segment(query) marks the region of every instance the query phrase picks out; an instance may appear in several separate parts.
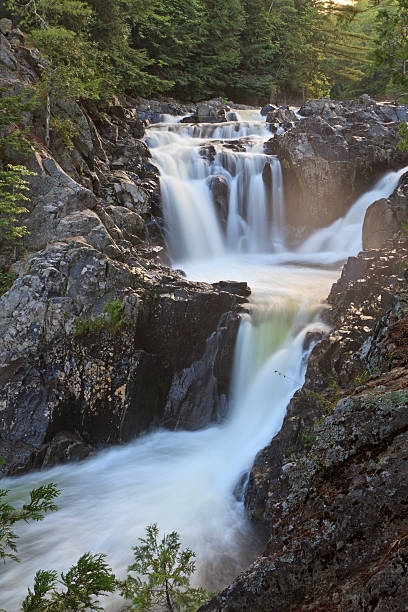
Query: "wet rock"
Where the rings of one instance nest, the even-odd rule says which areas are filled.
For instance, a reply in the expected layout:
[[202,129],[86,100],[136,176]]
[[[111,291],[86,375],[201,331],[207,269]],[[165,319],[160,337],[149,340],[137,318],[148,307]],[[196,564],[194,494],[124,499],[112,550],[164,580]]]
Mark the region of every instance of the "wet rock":
[[197,115],[197,122],[202,123],[216,123],[223,122],[227,121],[226,113],[224,108],[220,108],[215,105],[203,103],[197,105],[196,117]]
[[[367,113],[367,106],[361,104],[345,106],[341,103],[332,103],[326,100],[311,101],[299,113],[309,115],[283,134],[278,134],[265,145],[265,152],[279,156],[282,164],[285,194],[287,222],[294,227],[304,227],[310,230],[327,225],[344,214],[353,201],[386,169],[400,167],[407,163],[408,157],[397,150],[397,124],[384,124],[373,110],[363,117],[360,113]],[[330,118],[321,116],[326,109],[330,111]]]
[[[203,390],[192,377],[189,391],[185,371],[194,371],[200,362],[205,369],[211,359],[214,392],[196,426],[209,423],[220,411],[220,406],[225,406],[240,305],[245,299],[242,287],[216,287],[188,282],[179,274],[162,267],[152,261],[142,267],[139,261],[131,266],[112,259],[83,241],[73,238],[47,246],[46,250],[32,255],[11,289],[1,298],[0,333],[3,340],[0,351],[0,383],[2,403],[0,414],[0,446],[19,449],[17,459],[9,465],[12,473],[19,473],[36,465],[49,465],[60,460],[81,458],[86,449],[126,441],[155,424],[168,421],[165,407],[171,405],[172,415],[177,414],[177,426],[191,428],[190,405],[199,403],[194,394]],[[123,318],[117,330],[113,330],[106,308],[113,300],[122,305]],[[57,443],[53,438],[62,431],[81,436],[84,445]],[[208,341],[217,329],[219,351],[207,353]],[[112,214],[119,221],[134,213],[117,210]],[[180,333],[188,326],[189,334]],[[185,395],[179,392],[181,388],[187,390]]]
[[275,124],[276,123],[280,124],[284,124],[287,126],[292,124],[290,123],[298,120],[297,116],[292,110],[287,107],[281,107],[274,110],[268,111],[266,118],[267,123]]
[[272,112],[277,110],[277,107],[271,104],[266,104],[261,110],[261,115],[263,116],[267,116],[269,112]]
[[227,179],[223,176],[212,176],[209,180],[209,187],[212,194],[214,203],[221,226],[225,229],[227,221],[228,215],[229,191],[229,185]]

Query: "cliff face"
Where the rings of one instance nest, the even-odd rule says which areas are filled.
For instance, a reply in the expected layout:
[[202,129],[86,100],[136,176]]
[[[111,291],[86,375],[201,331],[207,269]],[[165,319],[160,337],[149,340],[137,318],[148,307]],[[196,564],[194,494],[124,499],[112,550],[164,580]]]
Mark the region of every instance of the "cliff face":
[[[43,131],[40,109],[25,118],[37,150],[25,163],[35,174],[30,180],[30,213],[24,221],[30,231],[20,258],[5,250],[0,255],[17,277],[11,289],[0,299],[0,455],[6,459],[2,471],[11,474],[85,456],[101,445],[125,442],[153,425],[196,429],[223,415],[227,404],[228,384],[241,305],[250,293],[245,284],[224,283],[213,285],[192,283],[168,268],[160,232],[160,190],[157,170],[150,162],[150,153],[142,141],[144,126],[140,119],[153,110],[136,101],[121,99],[103,112],[91,104],[87,109],[72,102],[59,102],[59,114],[71,120],[74,129],[73,148],[67,148],[58,133],[53,134],[50,152],[42,145]],[[44,67],[44,58],[26,44],[23,35],[0,34],[0,79],[6,93],[20,91],[22,87],[32,88]],[[193,373],[198,371],[206,371],[198,383]]]
[[358,257],[350,258],[339,280],[333,287],[328,300],[331,307],[325,315],[333,330],[311,351],[304,387],[292,399],[281,431],[255,459],[246,493],[245,503],[249,517],[269,528],[269,541],[265,551],[250,568],[201,610],[302,611],[333,610],[406,610],[408,523],[406,507],[408,502],[408,408],[407,340],[408,286],[406,270],[408,251],[406,239],[401,237],[380,250],[363,251]]
[[299,110],[300,120],[291,110],[270,112],[267,117],[275,131],[283,124],[285,132],[279,133],[265,145],[266,152],[278,155],[283,168],[287,222],[303,235],[318,227],[324,227],[345,214],[352,202],[374,183],[376,179],[388,169],[400,168],[408,163],[408,156],[397,149],[399,122],[407,119],[406,107],[389,104],[379,104],[364,94],[357,100],[342,102],[324,99],[310,101]]

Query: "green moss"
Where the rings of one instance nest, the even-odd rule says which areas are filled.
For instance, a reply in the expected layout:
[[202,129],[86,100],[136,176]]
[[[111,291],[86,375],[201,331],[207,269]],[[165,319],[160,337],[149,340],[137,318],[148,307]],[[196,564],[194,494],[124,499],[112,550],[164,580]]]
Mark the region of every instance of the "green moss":
[[123,304],[117,301],[113,300],[105,304],[104,311],[105,314],[97,317],[78,317],[75,323],[75,328],[74,335],[78,336],[94,334],[106,331],[112,335],[116,335],[123,326],[124,322],[123,312],[124,308]]
[[307,428],[305,432],[305,435],[304,439],[305,439],[304,443],[304,447],[307,449],[311,449],[313,446],[316,439],[316,437],[315,435],[311,433],[310,428]]
[[355,376],[354,381],[354,385],[357,387],[363,385],[370,380],[371,376],[367,369],[359,375]]
[[372,393],[368,394],[362,398],[362,405],[367,408],[375,409],[392,410],[400,409],[402,406],[406,406],[408,402],[408,396],[407,392],[403,390],[391,391],[380,394],[378,393]]

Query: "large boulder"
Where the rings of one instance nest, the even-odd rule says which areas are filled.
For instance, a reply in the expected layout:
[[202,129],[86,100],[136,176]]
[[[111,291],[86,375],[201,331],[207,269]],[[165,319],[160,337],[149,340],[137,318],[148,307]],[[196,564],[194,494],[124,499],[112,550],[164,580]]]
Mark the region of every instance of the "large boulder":
[[267,123],[272,123],[285,124],[289,122],[297,121],[298,118],[295,112],[287,107],[279,107],[279,108],[272,110],[267,113],[266,120]]
[[390,198],[378,200],[371,205],[368,209],[365,216],[363,228],[363,249],[374,249],[384,247],[386,242],[394,237],[394,236],[408,220],[408,172],[402,176],[396,189]]
[[[334,115],[325,119],[319,114],[312,115],[297,122],[293,127],[282,134],[276,134],[265,146],[265,152],[278,156],[282,164],[286,206],[286,214],[288,223],[296,228],[303,227],[310,231],[319,227],[326,226],[346,212],[354,200],[385,170],[400,167],[408,162],[408,155],[397,150],[398,135],[397,131],[398,123],[384,124],[374,112],[362,122],[361,115],[357,117],[347,109],[346,115]],[[319,108],[329,104],[325,101],[319,101]],[[333,112],[340,112],[338,106],[334,105]],[[366,107],[356,106],[362,113]]]

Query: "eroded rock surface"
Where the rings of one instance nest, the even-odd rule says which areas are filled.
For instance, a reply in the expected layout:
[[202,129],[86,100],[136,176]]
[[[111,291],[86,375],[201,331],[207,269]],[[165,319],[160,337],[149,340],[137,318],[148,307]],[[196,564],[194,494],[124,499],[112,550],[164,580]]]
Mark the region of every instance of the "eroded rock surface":
[[[0,299],[0,456],[6,460],[2,472],[16,475],[31,468],[48,467],[62,461],[82,459],[101,446],[126,442],[152,426],[197,429],[225,415],[232,360],[241,307],[250,293],[246,284],[225,283],[213,285],[188,282],[180,271],[170,271],[160,232],[160,192],[158,170],[150,163],[150,152],[143,141],[145,121],[157,119],[152,115],[186,111],[176,105],[120,98],[103,110],[91,102],[85,108],[73,102],[59,102],[58,114],[72,122],[75,131],[71,148],[56,131],[52,136],[50,151],[45,149],[42,108],[27,117],[37,149],[25,163],[31,171],[29,213],[24,221],[29,231],[20,258],[8,249],[0,253],[0,262],[17,276],[11,288]],[[34,86],[47,62],[4,22],[0,42],[0,78],[13,90]]]
[[351,203],[381,175],[388,169],[400,168],[408,163],[408,155],[397,150],[398,135],[397,131],[399,123],[406,114],[406,107],[377,103],[363,96],[359,100],[343,103],[325,100],[312,101],[300,109],[300,114],[303,118],[294,122],[283,134],[278,134],[264,145],[266,152],[277,155],[282,163],[285,191],[287,222],[292,226],[310,230],[327,225],[346,212]]

